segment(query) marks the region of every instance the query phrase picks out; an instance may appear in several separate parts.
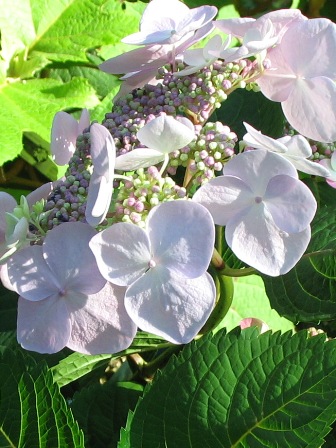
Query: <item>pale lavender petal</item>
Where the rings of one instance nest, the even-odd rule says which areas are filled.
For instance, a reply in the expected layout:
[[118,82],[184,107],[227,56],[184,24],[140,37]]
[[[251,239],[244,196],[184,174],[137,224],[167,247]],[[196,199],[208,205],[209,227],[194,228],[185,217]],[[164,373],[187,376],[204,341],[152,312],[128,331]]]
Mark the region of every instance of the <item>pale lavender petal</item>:
[[165,268],[154,268],[149,271],[127,289],[125,300],[125,307],[132,320],[143,330],[160,336],[173,343],[182,344],[190,342],[199,332],[208,318],[213,308],[215,300],[215,287],[212,277],[207,273],[196,279],[189,279],[173,275]]
[[196,202],[183,200],[171,201],[162,203],[150,211],[147,220],[147,227],[154,261],[161,266],[165,266],[179,275],[183,275],[189,278],[195,278],[200,276],[207,270],[212,256],[215,238],[215,229],[212,217],[206,208]]
[[[184,54],[184,63],[188,65],[195,66],[200,66],[202,67],[206,65],[207,61],[205,58],[204,53],[204,49],[200,48],[196,48],[198,49],[193,49],[187,50]],[[177,72],[177,74],[181,74],[181,72]]]
[[88,296],[85,304],[82,304],[80,297],[74,296],[68,306],[72,324],[71,335],[67,344],[70,349],[81,353],[92,354],[115,353],[124,350],[130,346],[136,334],[137,328],[125,310],[124,299],[126,288],[107,283],[105,287],[96,294]]
[[225,235],[228,245],[239,259],[263,273],[272,276],[278,276],[286,273],[295,266],[304,253],[310,240],[310,227],[299,233],[291,234],[281,231],[275,224],[271,215],[261,202],[260,207],[252,207],[247,214],[239,215],[229,221],[225,229]]
[[193,197],[193,200],[201,204],[209,210],[214,220],[215,224],[224,226],[237,214],[242,213],[245,209],[255,205],[255,195],[245,182],[236,177],[230,176],[219,176],[219,177],[212,179],[197,190]]
[[137,45],[151,45],[168,43],[173,34],[174,29],[173,27],[173,23],[166,23],[161,25],[169,26],[169,28],[147,34],[144,32],[140,32],[134,33],[126,37],[121,40],[123,43]]
[[43,252],[45,261],[62,286],[62,289],[78,291],[84,294],[93,294],[102,289],[106,282],[100,273],[97,266],[95,258],[89,247],[89,242],[96,232],[90,225],[79,222],[73,222],[69,223],[64,223],[54,228],[47,233],[43,245]]
[[[333,159],[333,157],[330,159],[324,159],[320,160],[319,165],[321,165],[327,169],[328,171],[329,169],[329,174],[326,179],[328,184],[334,188],[335,188],[334,184],[336,181],[336,170],[332,163]],[[333,153],[333,155],[336,154],[336,153]]]
[[336,87],[335,82],[331,79],[323,77],[318,77],[313,79],[299,79],[296,81],[295,88],[288,99],[282,103],[282,108],[287,120],[301,134],[312,139],[323,142],[332,142],[336,140]]
[[115,170],[132,171],[142,168],[151,167],[149,166],[155,165],[163,161],[165,157],[163,153],[157,150],[148,148],[136,148],[131,151],[127,153],[121,155],[116,158]]
[[275,224],[279,229],[289,233],[299,233],[308,227],[312,220],[316,212],[317,204],[313,194],[309,188],[301,181],[285,175],[279,175],[272,178],[269,183],[263,200],[267,208],[271,214]]
[[6,217],[6,212],[12,213],[17,204],[16,200],[9,194],[5,192],[0,192],[0,241],[4,239],[4,237],[6,230],[7,226]]
[[147,124],[138,131],[137,137],[141,143],[149,148],[155,149],[164,154],[166,154],[182,148],[191,142],[195,138],[195,133],[190,127],[183,124],[171,116],[162,115],[147,123]]
[[[107,60],[98,66],[103,71],[109,73],[117,74],[121,74],[141,71],[147,63],[152,62],[155,60],[159,60],[163,57],[167,56],[167,53],[172,50],[166,46],[159,45],[147,46],[149,47],[139,48],[135,49],[128,52]],[[160,66],[160,62],[158,66]]]
[[29,301],[19,296],[18,307],[17,340],[24,349],[42,353],[55,353],[64,348],[67,344],[70,336],[71,326],[69,315],[65,301],[53,295],[47,299],[36,302]]
[[235,18],[231,19],[227,19],[215,20],[214,23],[215,27],[227,34],[231,34],[237,37],[243,38],[244,34],[249,30],[256,20],[257,19],[251,18]]
[[263,149],[258,149],[253,151],[249,151],[239,154],[231,159],[224,167],[223,174],[241,178],[246,183],[256,196],[263,196],[265,192],[269,180],[273,177],[280,174],[285,174],[295,178],[298,178],[297,170],[295,168],[289,161],[279,155]]
[[47,199],[50,194],[53,190],[55,185],[57,185],[58,181],[54,182],[49,182],[44,184],[33,191],[27,195],[26,199],[29,206],[30,207],[42,199]]
[[149,267],[149,263],[151,259],[150,244],[148,237],[145,231],[134,224],[128,223],[116,223],[94,236],[90,243],[90,247],[96,259],[100,271],[105,279],[117,285],[126,286],[130,284],[141,276]]
[[266,149],[274,152],[281,153],[287,153],[287,148],[285,144],[278,140],[275,140],[272,138],[262,134],[260,131],[258,131],[250,125],[244,121],[244,125],[248,133],[244,135],[243,140],[247,145],[257,149]]
[[67,165],[74,152],[76,147],[76,140],[79,133],[78,130],[78,123],[75,118],[71,115],[62,111],[55,114],[53,121],[51,132],[51,151],[54,161],[59,165]]
[[15,291],[27,300],[34,301],[39,301],[58,293],[61,287],[60,283],[55,275],[45,262],[41,246],[30,246],[22,249],[14,254],[7,262],[8,276],[10,282]]
[[300,135],[295,135],[291,137],[287,136],[279,139],[278,141],[282,142],[283,140],[284,145],[287,147],[288,151],[287,150],[287,155],[295,156],[303,158],[307,158],[312,156],[312,149],[307,139]]
[[15,291],[15,289],[11,283],[9,279],[8,272],[8,268],[7,264],[2,264],[4,265],[0,265],[0,279],[3,286],[7,289],[13,291]]
[[86,221],[94,228],[104,220],[109,208],[113,191],[113,180],[116,154],[115,145],[110,133],[105,127],[95,122],[90,129],[90,141],[91,139],[90,149],[93,165],[93,172],[90,181],[85,214]]
[[227,176],[220,176],[203,185],[194,195],[193,200],[205,206],[210,212],[216,224],[225,226],[232,217],[255,204],[255,200],[256,196],[245,182],[238,178],[229,175]]
[[90,115],[88,110],[87,109],[83,109],[81,115],[78,125],[78,134],[82,134],[84,130],[88,128],[90,125]]
[[287,154],[283,156],[285,157],[294,165],[296,169],[305,173],[317,176],[328,177],[330,176],[330,171],[319,163],[305,159],[293,156],[287,155]]
[[183,36],[190,32],[194,31],[200,28],[205,25],[209,22],[214,18],[218,11],[216,7],[207,5],[204,5],[199,7],[191,9],[185,16],[181,17],[178,23],[176,30],[179,35]]
[[147,6],[141,18],[140,27],[142,31],[150,32],[152,29],[152,25],[153,21],[159,20],[161,18],[170,17],[172,20],[177,21],[188,13],[190,9],[184,4],[179,0],[169,0],[169,2],[166,0],[152,0]]

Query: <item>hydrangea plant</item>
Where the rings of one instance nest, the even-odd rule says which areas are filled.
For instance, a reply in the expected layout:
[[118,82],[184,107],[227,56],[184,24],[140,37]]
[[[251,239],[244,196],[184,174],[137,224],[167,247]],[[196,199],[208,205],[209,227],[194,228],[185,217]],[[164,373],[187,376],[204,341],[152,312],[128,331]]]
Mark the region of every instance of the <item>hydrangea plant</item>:
[[[68,447],[72,446],[165,447],[322,447],[336,417],[336,348],[333,322],[336,318],[334,188],[335,184],[336,96],[336,25],[327,18],[307,18],[297,9],[276,10],[255,18],[216,19],[217,7],[205,5],[191,8],[179,0],[151,0],[141,16],[139,31],[123,38],[124,43],[140,46],[106,61],[99,67],[105,72],[122,75],[120,89],[102,123],[91,121],[86,109],[78,121],[64,110],[56,113],[51,130],[51,154],[56,163],[68,166],[63,177],[22,198],[19,205],[8,193],[0,192],[0,273],[3,286],[18,296],[16,346],[9,347],[0,358],[18,385],[13,397],[0,393],[0,435],[12,446]],[[239,92],[254,96],[265,108],[279,106],[270,118],[272,133],[248,114],[241,121],[243,133],[225,121],[224,109]],[[14,428],[11,419],[33,421],[31,407],[37,412],[40,430]],[[60,386],[71,385],[79,390],[65,403],[52,380]],[[54,397],[49,412],[39,398],[43,394]],[[39,356],[46,360],[41,378],[37,373]],[[46,434],[52,418],[56,420],[57,433]],[[323,322],[323,329],[310,328],[310,323]],[[19,402],[21,411],[4,412],[5,406],[13,410]],[[11,366],[14,355],[18,357],[18,368]],[[3,384],[8,384],[7,376],[0,373]],[[274,325],[271,308],[278,312]]]

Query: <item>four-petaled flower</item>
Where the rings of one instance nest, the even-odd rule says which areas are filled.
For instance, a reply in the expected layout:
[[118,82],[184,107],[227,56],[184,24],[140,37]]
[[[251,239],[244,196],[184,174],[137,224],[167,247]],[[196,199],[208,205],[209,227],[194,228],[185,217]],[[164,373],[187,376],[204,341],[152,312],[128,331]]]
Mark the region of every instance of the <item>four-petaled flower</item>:
[[315,198],[307,186],[299,180],[295,167],[288,161],[279,155],[262,149],[248,151],[236,156],[225,165],[222,176],[213,179],[199,189],[192,199],[208,208],[214,219],[215,224],[225,226],[225,236],[229,246],[239,259],[267,275],[276,276],[287,273],[300,259],[308,245],[310,238],[310,223],[314,216],[317,206]]
[[118,223],[92,237],[90,246],[96,258],[101,274],[111,283],[127,287],[125,298],[125,307],[132,320],[143,330],[159,335],[174,343],[187,343],[197,335],[211,313],[215,298],[215,287],[212,277],[206,272],[212,256],[214,240],[214,225],[210,214],[205,207],[190,201],[179,200],[163,203],[152,209],[146,222],[146,231],[131,223]]
[[136,332],[136,327],[126,313],[123,303],[125,288],[109,285],[99,272],[95,259],[88,244],[96,231],[86,224],[78,222],[76,223],[65,223],[48,232],[42,246],[36,245],[23,248],[9,259],[7,266],[9,280],[14,290],[19,294],[17,334],[18,342],[26,349],[44,353],[55,353],[66,346],[73,350],[88,354],[114,353],[126,348],[131,344]]

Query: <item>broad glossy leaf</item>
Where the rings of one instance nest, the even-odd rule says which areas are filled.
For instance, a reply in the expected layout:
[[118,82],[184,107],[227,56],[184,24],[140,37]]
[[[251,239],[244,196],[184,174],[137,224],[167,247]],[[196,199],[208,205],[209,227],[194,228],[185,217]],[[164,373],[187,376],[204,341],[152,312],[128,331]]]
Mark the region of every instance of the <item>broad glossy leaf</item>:
[[240,332],[238,328],[226,335],[222,330],[214,336],[210,334],[195,342],[187,345],[177,358],[172,358],[162,374],[158,374],[152,385],[146,389],[134,412],[129,415],[127,426],[123,431],[118,448],[178,448],[223,448],[236,447],[255,448],[276,447],[319,448],[336,415],[335,389],[336,385],[336,340],[326,342],[325,335],[308,338],[305,331],[293,335],[268,332],[260,335],[258,331],[252,328]]
[[324,206],[318,212],[312,224],[312,238],[305,255],[288,274],[278,277],[272,277],[262,276],[271,305],[281,315],[294,322],[317,322],[321,320],[331,320],[336,318],[336,265],[335,261],[336,253],[336,218],[334,206]]

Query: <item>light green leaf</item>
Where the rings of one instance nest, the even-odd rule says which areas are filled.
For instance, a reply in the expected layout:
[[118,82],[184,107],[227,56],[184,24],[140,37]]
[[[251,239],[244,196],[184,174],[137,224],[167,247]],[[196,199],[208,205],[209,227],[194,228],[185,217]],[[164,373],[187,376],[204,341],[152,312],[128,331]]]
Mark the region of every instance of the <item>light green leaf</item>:
[[40,448],[63,447],[84,448],[84,437],[73,417],[71,411],[68,407],[57,386],[53,382],[52,376],[45,363],[37,364],[29,355],[19,351],[13,351],[7,350],[0,359],[0,446],[7,447],[29,447]]
[[242,319],[252,317],[257,318],[263,321],[274,331],[280,330],[284,332],[295,329],[292,322],[280,316],[275,310],[271,308],[269,300],[266,294],[262,278],[256,275],[253,275],[234,279],[234,297],[232,305],[219,328],[226,328],[227,332],[237,326]]
[[280,277],[272,277],[262,276],[271,305],[281,315],[294,322],[317,322],[321,320],[331,320],[336,318],[336,266],[335,262],[336,252],[336,218],[334,205],[330,206],[325,206],[319,210],[312,224],[312,234],[311,241],[304,256],[290,272]]
[[23,148],[22,141],[23,133],[35,143],[47,147],[50,140],[50,134],[52,121],[55,113],[63,109],[70,108],[75,108],[92,107],[99,103],[94,90],[85,79],[75,78],[68,83],[64,84],[58,81],[51,79],[34,79],[27,81],[10,83],[0,87],[0,101],[2,106],[0,110],[0,126],[1,130],[0,139],[0,166],[7,161],[12,160],[20,154]]
[[139,331],[131,346],[127,349],[114,355],[109,354],[95,355],[86,355],[78,353],[74,353],[64,359],[57,365],[51,369],[53,373],[54,381],[61,387],[62,387],[83,376],[95,369],[107,364],[107,360],[111,360],[130,354],[154,350],[172,345],[161,338]]
[[326,341],[325,335],[308,338],[305,331],[293,335],[268,332],[260,335],[256,328],[242,331],[236,329],[226,335],[222,330],[214,336],[210,334],[186,346],[177,358],[172,358],[162,373],[157,375],[152,385],[146,388],[144,396],[139,402],[134,412],[129,415],[127,427],[123,430],[119,448],[172,448],[176,447],[191,448],[276,448],[280,447],[319,448],[336,416],[335,390],[336,386],[336,340]]

